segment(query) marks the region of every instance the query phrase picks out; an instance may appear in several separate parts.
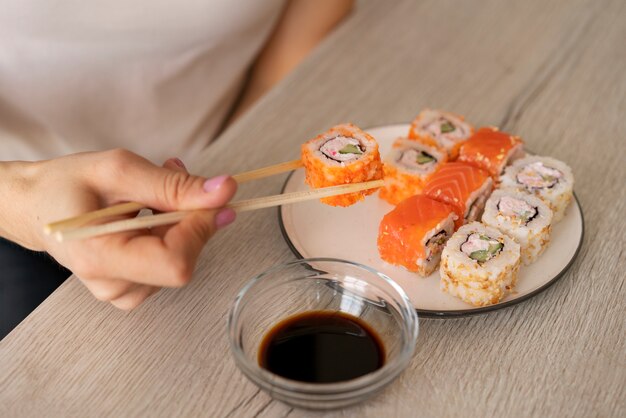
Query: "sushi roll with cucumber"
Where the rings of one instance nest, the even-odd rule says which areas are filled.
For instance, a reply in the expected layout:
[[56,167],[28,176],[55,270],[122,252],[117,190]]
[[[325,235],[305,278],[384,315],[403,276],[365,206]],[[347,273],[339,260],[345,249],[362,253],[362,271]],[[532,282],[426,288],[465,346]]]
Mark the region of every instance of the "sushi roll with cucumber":
[[552,216],[552,211],[547,204],[537,197],[524,192],[508,190],[495,190],[488,200],[481,221],[486,225],[496,228],[515,239],[520,244],[521,258],[523,263],[527,265],[535,261],[540,254],[544,251],[550,240]]
[[[301,151],[301,157],[306,173],[306,183],[312,187],[317,188],[382,179],[383,171],[378,146],[373,137],[352,124],[343,124],[334,127],[303,144]],[[332,206],[349,206],[363,199],[366,195],[374,193],[376,188],[363,191],[320,199],[322,202]]]
[[458,160],[456,161],[465,162],[488,171],[496,181],[503,172],[505,167],[517,159],[524,157],[525,153],[523,147],[523,142],[520,138],[501,131],[494,127],[483,127],[477,131],[465,142],[461,145]]
[[450,238],[442,252],[440,270],[440,286],[441,290],[461,299],[465,302],[477,306],[484,306],[497,303],[514,289],[520,264],[520,245],[507,235],[494,228],[486,226],[478,222],[473,222],[462,227]]
[[379,196],[383,199],[394,205],[411,196],[421,193],[424,185],[428,178],[448,159],[446,151],[406,138],[399,138],[394,141],[390,154],[386,157],[383,165],[385,185],[380,191]]
[[409,132],[410,138],[424,143],[428,145],[435,146],[445,150],[451,159],[457,158],[459,148],[463,142],[471,136],[474,130],[473,126],[464,121],[463,117],[452,113],[437,110],[425,109],[419,113],[412,123]]
[[464,163],[453,162],[443,164],[436,173],[431,176],[424,187],[423,193],[433,199],[452,205],[458,217],[456,223],[457,228],[465,223],[480,219],[486,201],[491,193],[493,184],[492,178],[486,171]]
[[564,163],[551,157],[529,156],[516,161],[510,166],[506,168],[504,174],[500,177],[501,189],[523,191],[541,198],[549,205],[553,212],[553,223],[560,221],[564,216],[573,196],[574,179],[571,168]]
[[448,238],[452,235],[456,216],[451,206],[422,195],[416,195],[404,200],[391,211],[384,216],[379,226],[379,231],[377,243],[380,257],[387,262],[395,265],[404,266],[407,270],[416,272],[422,276],[427,276],[437,269],[440,259],[441,252]]

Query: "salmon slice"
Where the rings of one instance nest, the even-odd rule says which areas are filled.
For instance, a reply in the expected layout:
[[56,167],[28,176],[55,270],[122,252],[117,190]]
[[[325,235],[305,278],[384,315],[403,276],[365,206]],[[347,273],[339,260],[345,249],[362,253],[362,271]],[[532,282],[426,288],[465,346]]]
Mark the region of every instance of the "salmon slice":
[[429,275],[435,269],[439,262],[441,252],[446,241],[453,234],[455,214],[452,206],[422,195],[416,195],[404,200],[391,211],[384,216],[379,226],[378,245],[379,253],[382,259],[392,264],[404,266],[411,271],[415,271],[424,276]]
[[497,178],[508,164],[514,160],[524,156],[523,146],[523,142],[520,137],[511,135],[505,132],[500,131],[494,127],[482,127],[464,143],[461,146],[459,156],[457,161],[465,162],[488,171],[492,177]]
[[466,222],[478,219],[482,212],[486,200],[491,192],[493,182],[488,172],[481,169],[462,162],[450,162],[442,165],[438,171],[432,175],[424,187],[423,194],[433,199],[449,204],[454,208],[457,215],[456,228],[460,227]]

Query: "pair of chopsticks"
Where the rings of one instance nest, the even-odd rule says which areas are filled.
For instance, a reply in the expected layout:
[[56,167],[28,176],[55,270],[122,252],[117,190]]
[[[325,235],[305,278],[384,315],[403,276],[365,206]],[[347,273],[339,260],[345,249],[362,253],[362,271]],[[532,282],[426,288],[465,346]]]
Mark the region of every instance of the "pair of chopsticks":
[[[86,213],[82,215],[51,223],[44,227],[44,232],[48,235],[53,235],[58,242],[83,239],[107,234],[172,224],[179,222],[191,211],[174,211],[151,216],[136,217],[98,225],[84,226],[89,222],[113,216],[128,214],[144,209],[146,205],[136,202],[128,202]],[[290,204],[361,191],[383,186],[383,180],[375,180],[370,182],[355,183],[251,199],[232,202],[225,206],[236,211],[241,212]],[[294,160],[238,174],[232,177],[239,183],[254,180],[293,170],[302,166],[301,160]]]

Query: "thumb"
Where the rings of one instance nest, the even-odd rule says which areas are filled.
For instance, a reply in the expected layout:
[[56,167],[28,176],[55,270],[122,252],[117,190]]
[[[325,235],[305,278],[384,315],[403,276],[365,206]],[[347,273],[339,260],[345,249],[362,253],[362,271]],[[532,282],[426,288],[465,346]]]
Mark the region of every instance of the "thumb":
[[155,168],[155,172],[146,177],[148,187],[141,192],[137,194],[143,203],[147,204],[156,209],[165,211],[208,208],[219,208],[227,204],[234,195],[238,185],[229,175],[222,175],[208,179],[198,176],[194,176],[182,171],[174,171],[162,168]]
[[[223,208],[217,211],[209,211],[203,215],[195,214],[189,214],[179,233],[186,237],[186,230],[199,232],[199,243],[207,240],[213,233],[215,229],[221,229],[234,221],[236,217],[235,211],[227,208]],[[163,167],[172,170],[187,173],[187,170],[183,162],[177,158],[170,158],[163,163]],[[153,233],[165,237],[171,228],[171,224],[167,226],[157,227],[153,228]]]
[[137,201],[157,210],[164,211],[221,208],[233,197],[237,189],[237,182],[228,175],[222,175],[207,179],[203,177],[191,175],[184,170],[174,170],[154,165],[149,161],[135,154],[128,152],[123,152],[112,157],[118,161],[113,161],[113,175],[109,176],[110,190],[116,199],[122,201]]

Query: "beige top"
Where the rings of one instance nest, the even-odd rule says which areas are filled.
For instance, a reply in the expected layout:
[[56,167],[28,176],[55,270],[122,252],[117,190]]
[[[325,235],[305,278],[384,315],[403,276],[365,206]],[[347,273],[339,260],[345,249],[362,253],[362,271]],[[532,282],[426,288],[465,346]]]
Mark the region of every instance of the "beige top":
[[75,152],[124,147],[159,162],[170,156],[188,157],[196,153],[212,139],[237,96],[246,70],[268,36],[282,9],[283,0],[187,0],[175,2],[168,0],[0,0],[0,160],[49,158]]
[[[530,151],[563,159],[577,173],[575,191],[584,211],[586,235],[580,253],[568,272],[547,290],[513,307],[473,317],[441,320],[421,318],[417,349],[408,369],[379,396],[352,408],[321,415],[290,407],[262,392],[237,369],[229,350],[226,321],[236,294],[250,278],[276,264],[296,259],[282,237],[275,208],[240,214],[237,221],[211,239],[200,258],[194,279],[187,288],[163,290],[129,314],[95,299],[76,277],[67,281],[0,343],[0,417],[126,417],[305,418],[626,417],[626,254],[625,191],[626,117],[626,54],[622,53],[626,33],[624,0],[560,0],[392,1],[362,0],[351,17],[260,103],[192,161],[193,171],[205,175],[244,171],[298,157],[301,143],[337,123],[349,120],[364,128],[410,121],[421,108],[429,106],[457,112],[479,126],[494,125],[523,137]],[[276,194],[281,190],[286,174],[241,185],[237,199]],[[255,140],[244,141],[253,131]],[[335,255],[330,241],[328,255]]]

